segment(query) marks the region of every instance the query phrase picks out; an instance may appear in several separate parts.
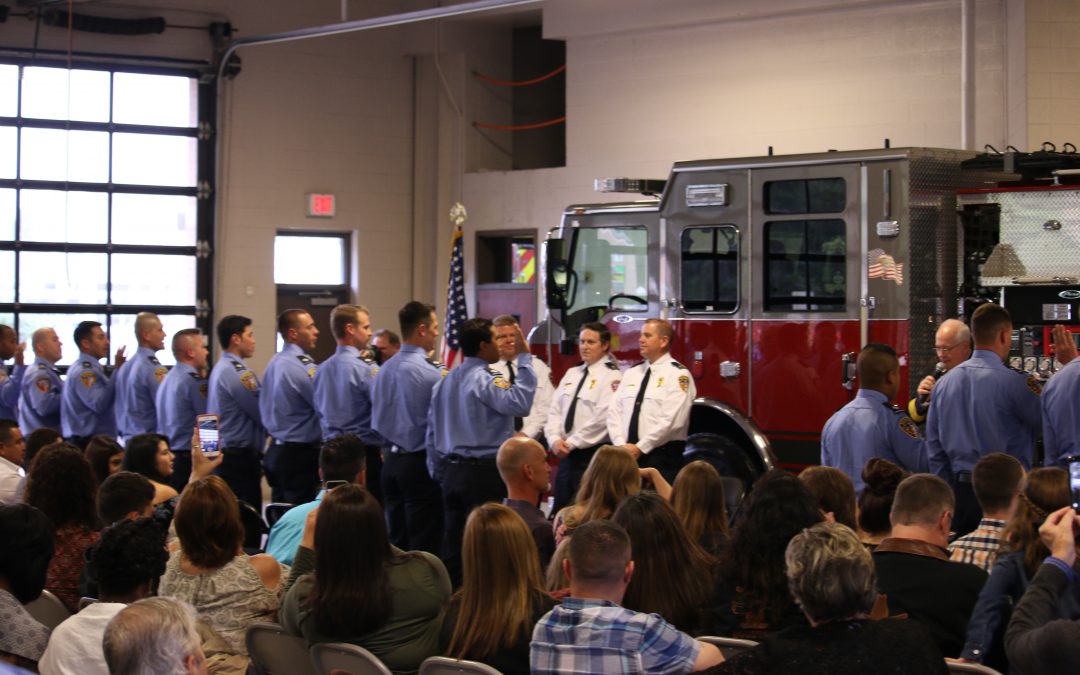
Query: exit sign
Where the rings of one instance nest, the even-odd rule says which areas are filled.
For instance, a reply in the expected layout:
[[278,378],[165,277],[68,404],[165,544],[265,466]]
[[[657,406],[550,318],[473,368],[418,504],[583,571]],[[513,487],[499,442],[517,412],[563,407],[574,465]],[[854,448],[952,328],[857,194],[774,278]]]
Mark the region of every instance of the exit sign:
[[307,194],[307,215],[310,217],[333,217],[335,214],[335,198],[333,194]]

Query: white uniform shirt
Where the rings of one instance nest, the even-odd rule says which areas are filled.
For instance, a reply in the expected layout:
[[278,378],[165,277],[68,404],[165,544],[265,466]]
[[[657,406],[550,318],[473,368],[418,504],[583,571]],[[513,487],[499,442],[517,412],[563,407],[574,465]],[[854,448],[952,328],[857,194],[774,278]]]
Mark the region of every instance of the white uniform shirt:
[[[596,446],[608,440],[607,418],[609,408],[622,377],[622,373],[614,361],[609,358],[605,358],[588,367],[588,378],[578,393],[586,367],[584,363],[567,370],[554,393],[545,426],[545,436],[549,446],[557,439],[563,439],[571,450]],[[576,393],[577,399],[573,423],[569,433],[565,431],[565,420]]]
[[687,369],[676,361],[668,354],[664,354],[653,363],[641,362],[625,372],[608,413],[607,424],[609,436],[613,445],[622,445],[627,443],[629,425],[642,380],[647,369],[651,372],[639,415],[639,438],[636,444],[643,454],[671,441],[686,440],[692,403],[696,395],[696,388],[692,377]]
[[14,504],[22,501],[17,496],[17,489],[20,482],[25,475],[24,470],[16,464],[0,456],[0,504]]
[[[530,438],[537,439],[544,429],[553,393],[550,367],[542,360],[532,355],[532,366],[535,372],[537,380],[537,385],[529,415],[523,419],[521,432]],[[506,360],[500,360],[490,366],[509,381],[509,371]],[[515,365],[515,375],[517,370]]]

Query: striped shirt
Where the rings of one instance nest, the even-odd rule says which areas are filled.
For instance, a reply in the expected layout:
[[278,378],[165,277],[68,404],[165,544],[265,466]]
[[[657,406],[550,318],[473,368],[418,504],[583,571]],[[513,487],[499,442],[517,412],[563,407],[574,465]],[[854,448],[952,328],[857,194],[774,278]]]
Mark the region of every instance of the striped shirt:
[[948,546],[951,561],[972,564],[990,573],[998,555],[1003,531],[1006,524],[1003,520],[982,518],[978,527],[970,533],[956,540]]
[[530,664],[532,674],[632,674],[643,673],[670,674],[691,672],[701,646],[695,639],[679,631],[658,615],[635,612],[605,600],[568,597],[540,620],[534,630],[530,647]]

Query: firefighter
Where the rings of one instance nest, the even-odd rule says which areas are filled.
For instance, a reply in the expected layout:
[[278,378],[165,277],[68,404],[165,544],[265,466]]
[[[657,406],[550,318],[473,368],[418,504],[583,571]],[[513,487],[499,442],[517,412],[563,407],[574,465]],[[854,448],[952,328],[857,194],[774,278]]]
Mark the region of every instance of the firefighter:
[[645,360],[625,372],[608,412],[607,427],[612,444],[624,446],[638,461],[640,467],[655,467],[668,482],[673,482],[683,463],[683,452],[688,431],[690,410],[696,394],[695,384],[686,367],[674,360],[669,353],[674,332],[669,321],[654,318],[646,321],[639,338],[640,353]]
[[886,459],[911,472],[927,472],[929,467],[925,443],[914,421],[900,408],[892,403],[899,392],[901,378],[897,355],[891,347],[881,344],[868,344],[859,353],[857,365],[860,388],[856,398],[837,411],[825,424],[822,434],[821,464],[843,470],[851,479],[858,494],[863,490],[862,469],[869,460],[876,457]]
[[[92,436],[99,434],[115,435],[116,431],[114,415],[115,379],[109,377],[99,360],[108,356],[110,343],[99,322],[83,321],[78,324],[73,335],[74,342],[78,345],[80,352],[76,360],[69,369],[65,386],[62,393],[61,414],[62,429],[65,439],[83,449]],[[124,347],[116,351],[114,372],[119,371],[125,362]]]
[[1054,357],[1066,366],[1053,375],[1044,388],[1042,396],[1042,405],[1045,459],[1044,465],[1067,468],[1067,457],[1080,455],[1080,416],[1076,413],[1077,402],[1080,398],[1080,359],[1076,359],[1077,349],[1072,333],[1059,324],[1053,330]]
[[[157,432],[157,421],[155,399],[159,386],[169,372],[156,357],[156,353],[164,348],[165,332],[157,315],[149,312],[141,312],[136,316],[134,331],[138,345],[136,352],[130,357],[128,367],[114,374],[115,386],[115,417],[117,433],[123,440],[140,434]],[[187,476],[180,466],[175,473]]]
[[[531,356],[531,364],[537,378],[537,387],[528,416],[514,418],[514,429],[518,435],[540,441],[543,434],[553,393],[549,366],[537,356]],[[517,357],[517,335],[522,331],[516,319],[509,315],[501,315],[494,319],[496,345],[499,351],[499,359],[490,367],[497,371],[513,385],[516,380],[516,369],[513,362]]]
[[956,495],[956,512],[952,527],[961,536],[976,528],[982,515],[971,484],[971,473],[978,458],[994,452],[1004,452],[1017,458],[1027,471],[1032,467],[1036,438],[1041,429],[1040,384],[1034,376],[1010,368],[1003,362],[1010,352],[1012,323],[1009,313],[998,305],[987,302],[972,314],[971,326],[976,348],[970,359],[958,365],[935,385],[927,420],[927,441],[931,471],[951,482]]
[[938,379],[954,367],[967,360],[972,353],[971,334],[967,325],[956,319],[946,319],[939,327],[935,335],[935,351],[938,358],[938,363],[934,373],[925,377],[917,387],[917,396],[909,401],[907,412],[915,422],[921,424],[925,422],[930,403],[931,393]]
[[554,502],[552,513],[556,513],[573,500],[583,475],[597,449],[608,440],[607,419],[609,408],[623,375],[610,355],[611,333],[603,323],[593,322],[584,324],[579,335],[579,351],[583,362],[565,373],[554,395],[545,427],[545,435],[552,453],[560,459],[554,487]]

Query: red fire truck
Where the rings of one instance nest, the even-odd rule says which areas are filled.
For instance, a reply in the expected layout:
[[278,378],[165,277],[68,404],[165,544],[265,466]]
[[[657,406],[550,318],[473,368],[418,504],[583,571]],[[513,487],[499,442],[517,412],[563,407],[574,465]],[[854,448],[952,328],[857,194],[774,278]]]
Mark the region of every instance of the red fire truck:
[[599,319],[612,330],[614,355],[626,366],[639,360],[637,341],[644,319],[661,316],[674,324],[673,356],[691,370],[698,389],[689,431],[709,433],[748,464],[736,473],[752,476],[776,464],[795,469],[820,461],[820,431],[829,416],[854,396],[854,357],[865,342],[883,342],[896,348],[909,395],[923,376],[935,370],[934,332],[944,318],[969,315],[977,304],[990,300],[1004,302],[1016,318],[1015,365],[1046,374],[1053,370],[1044,334],[1054,322],[1076,325],[1080,288],[1080,189],[1049,184],[1037,176],[1040,156],[916,148],[681,162],[675,164],[659,195],[636,201],[569,206],[543,246],[542,265],[547,315],[530,337],[534,350],[551,364],[555,381],[578,360],[574,343],[582,323]]

